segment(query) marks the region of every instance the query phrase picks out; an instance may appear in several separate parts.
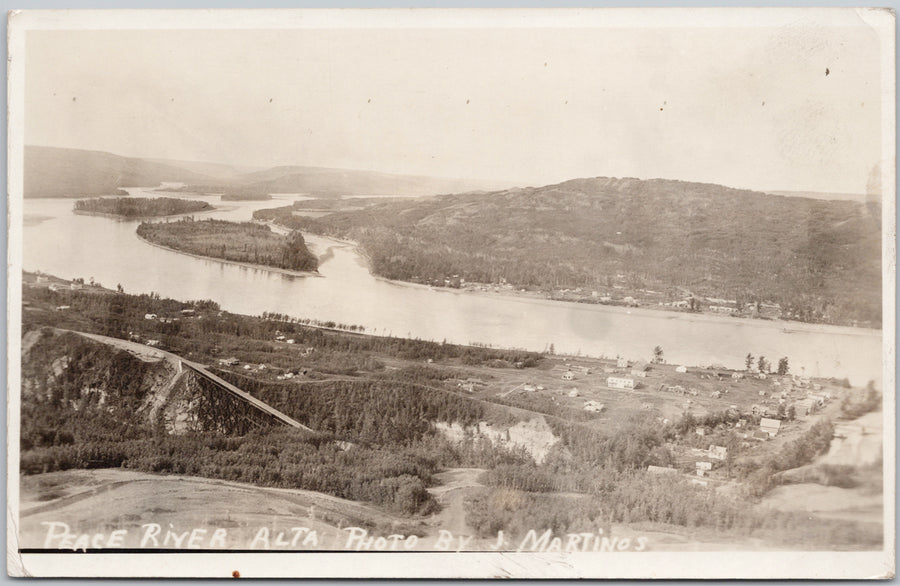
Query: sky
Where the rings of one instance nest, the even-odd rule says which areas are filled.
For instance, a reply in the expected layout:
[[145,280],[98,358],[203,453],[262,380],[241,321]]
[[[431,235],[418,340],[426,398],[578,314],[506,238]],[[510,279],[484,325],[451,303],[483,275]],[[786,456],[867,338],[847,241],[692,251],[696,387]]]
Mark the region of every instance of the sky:
[[491,28],[205,30],[28,30],[25,48],[25,143],[102,150],[119,155],[228,163],[242,166],[310,165],[541,185],[578,177],[623,176],[710,182],[748,189],[865,193],[870,176],[881,160],[881,85],[878,36],[867,26],[849,21],[841,26],[668,26],[612,28]]

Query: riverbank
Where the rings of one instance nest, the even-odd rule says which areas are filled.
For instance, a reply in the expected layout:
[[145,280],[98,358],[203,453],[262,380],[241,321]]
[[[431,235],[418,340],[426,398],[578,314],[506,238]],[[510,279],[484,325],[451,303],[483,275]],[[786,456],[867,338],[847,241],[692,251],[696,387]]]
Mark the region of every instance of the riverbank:
[[202,255],[187,252],[153,242],[137,234],[137,238],[145,243],[158,248],[179,254],[203,260],[209,260],[256,270],[261,270],[284,275],[298,277],[322,277],[318,272],[306,271],[298,271],[269,266],[237,261]]
[[[622,305],[595,303],[585,303],[574,301],[553,299],[541,292],[500,287],[498,291],[487,291],[470,288],[437,287],[425,284],[391,279],[374,274],[371,270],[371,260],[358,243],[354,241],[316,234],[303,232],[304,237],[327,240],[352,250],[369,272],[373,279],[395,286],[439,293],[458,295],[468,295],[505,300],[551,307],[569,307],[575,309],[620,315],[624,314],[629,315],[677,320],[686,323],[738,324],[744,326],[762,329],[779,329],[785,334],[800,333],[814,333],[835,334],[882,338],[882,330],[878,329],[803,322],[780,319],[764,319],[723,315],[709,312],[687,312],[652,306],[627,307]],[[262,223],[281,230],[289,230],[288,228],[272,221],[266,221]]]
[[219,208],[211,207],[213,208],[200,210],[195,212],[177,212],[170,214],[131,216],[126,216],[117,214],[101,212],[91,212],[87,211],[73,210],[74,215],[78,215],[100,217],[121,221],[128,221],[137,222],[149,220],[157,218],[175,218],[185,216],[201,215],[221,211]]

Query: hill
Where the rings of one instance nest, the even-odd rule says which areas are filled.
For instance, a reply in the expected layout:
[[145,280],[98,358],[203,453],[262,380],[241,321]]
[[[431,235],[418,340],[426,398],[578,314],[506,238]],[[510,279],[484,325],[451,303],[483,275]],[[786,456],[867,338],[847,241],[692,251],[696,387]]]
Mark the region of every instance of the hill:
[[24,197],[79,197],[121,194],[119,187],[153,187],[164,181],[192,183],[211,182],[209,177],[180,167],[136,158],[124,157],[105,152],[26,145],[24,171]]
[[462,192],[486,188],[498,188],[497,183],[418,176],[390,174],[370,171],[302,166],[283,166],[238,176],[231,181],[230,190],[239,193],[302,193],[321,196],[364,195],[400,195],[407,196]]
[[511,284],[515,287],[551,291],[577,287],[615,295],[617,290],[660,293],[660,301],[679,299],[685,294],[730,300],[737,308],[756,303],[778,303],[787,316],[802,320],[835,323],[868,322],[877,328],[881,315],[881,254],[880,205],[779,196],[715,185],[658,179],[648,180],[600,177],[573,180],[553,185],[491,192],[448,195],[426,200],[377,204],[360,211],[343,211],[316,218],[303,218],[288,209],[265,211],[277,221],[312,232],[358,240],[371,260],[372,271],[385,278],[441,284],[455,275],[468,281]]
[[842,200],[853,201],[863,203],[879,199],[877,196],[857,193],[842,193],[826,192],[804,191],[770,191],[766,193],[773,195],[780,195],[792,197],[800,197],[825,200]]
[[209,162],[191,161],[185,161],[170,159],[152,159],[145,159],[150,162],[162,164],[188,170],[203,175],[221,180],[226,180],[237,176],[262,170],[262,168],[258,167],[243,166]]
[[477,189],[495,189],[508,184],[493,182],[391,174],[360,170],[302,166],[282,166],[265,169],[214,163],[124,157],[105,152],[41,146],[25,145],[24,197],[81,197],[120,194],[120,187],[154,187],[163,182],[185,183],[186,187],[170,189],[178,191],[217,192],[243,196],[257,196],[273,193],[305,193],[329,197],[345,195],[426,195],[461,192]]

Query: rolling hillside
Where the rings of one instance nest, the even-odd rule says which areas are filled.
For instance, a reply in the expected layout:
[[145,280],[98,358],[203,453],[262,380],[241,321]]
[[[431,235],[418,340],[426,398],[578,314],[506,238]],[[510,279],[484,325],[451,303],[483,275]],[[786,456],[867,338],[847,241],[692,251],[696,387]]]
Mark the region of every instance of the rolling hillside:
[[881,260],[880,205],[779,196],[715,185],[666,180],[600,177],[574,180],[542,187],[443,196],[422,201],[390,202],[358,211],[339,212],[315,219],[282,212],[277,220],[314,232],[355,239],[363,245],[376,274],[393,279],[430,282],[457,275],[469,281],[498,283],[502,278],[516,287],[544,290],[581,287],[604,291],[619,288],[662,291],[673,298],[687,290],[696,295],[736,300],[740,304],[772,301],[800,320],[839,323],[858,321],[880,322]]
[[78,198],[94,196],[120,194],[117,190],[122,187],[153,187],[164,181],[192,183],[212,182],[210,177],[179,167],[136,158],[122,157],[107,152],[25,145],[24,197],[69,197]]

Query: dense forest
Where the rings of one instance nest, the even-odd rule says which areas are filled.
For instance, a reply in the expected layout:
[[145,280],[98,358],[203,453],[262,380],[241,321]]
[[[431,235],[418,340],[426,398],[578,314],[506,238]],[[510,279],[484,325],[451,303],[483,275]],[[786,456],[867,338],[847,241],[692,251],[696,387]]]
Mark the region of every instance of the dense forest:
[[525,539],[529,532],[538,527],[536,539],[547,529],[556,537],[602,529],[607,540],[598,544],[602,551],[616,551],[617,543],[627,540],[634,545],[635,537],[621,537],[611,524],[627,524],[636,529],[636,533],[659,531],[670,534],[672,525],[685,528],[689,538],[704,536],[720,541],[728,536],[762,539],[766,542],[812,549],[838,547],[879,547],[882,541],[880,529],[840,519],[821,519],[798,513],[760,509],[709,488],[699,487],[681,478],[651,475],[644,472],[632,471],[616,475],[585,495],[537,493],[505,488],[488,489],[469,497],[466,502],[467,522],[484,538],[494,537],[501,529],[516,544],[535,545]]
[[162,197],[156,198],[140,198],[98,198],[76,201],[74,208],[76,212],[84,213],[107,214],[129,218],[162,216],[207,211],[214,209],[210,204],[204,201]]
[[779,303],[786,314],[798,320],[848,324],[858,322],[877,328],[881,320],[881,205],[778,196],[714,185],[665,180],[596,178],[573,180],[554,185],[481,194],[446,195],[424,200],[377,204],[360,211],[340,211],[316,219],[293,215],[290,208],[257,211],[255,217],[274,220],[292,228],[359,241],[370,260],[373,272],[389,279],[440,283],[456,274],[467,281],[490,283],[507,282],[516,287],[544,290],[581,287],[606,291],[616,286],[670,292],[688,290],[694,295],[737,300],[738,306],[760,302]]
[[153,243],[188,253],[233,261],[257,264],[298,271],[317,271],[318,259],[308,249],[301,233],[295,230],[285,237],[275,233],[267,226],[250,222],[240,223],[217,220],[194,221],[191,217],[175,222],[141,223],[136,230],[139,236]]

